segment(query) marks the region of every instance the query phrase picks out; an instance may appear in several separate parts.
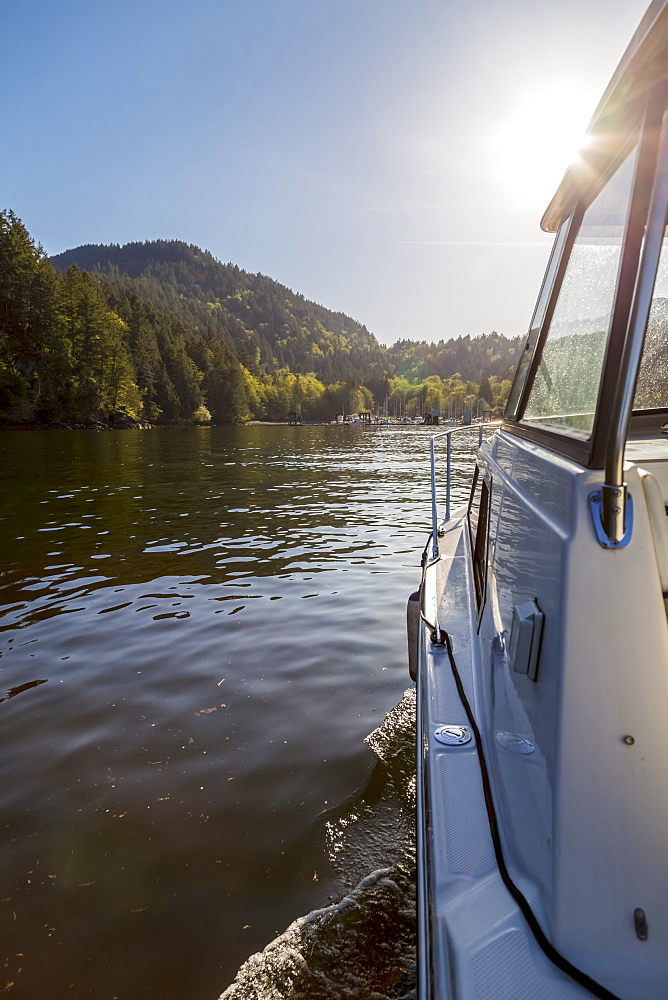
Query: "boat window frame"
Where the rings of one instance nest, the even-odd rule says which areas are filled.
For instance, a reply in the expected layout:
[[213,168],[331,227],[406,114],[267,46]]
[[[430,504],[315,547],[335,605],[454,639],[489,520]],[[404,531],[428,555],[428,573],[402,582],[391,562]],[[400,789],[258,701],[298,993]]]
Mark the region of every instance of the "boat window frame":
[[[534,442],[575,461],[582,466],[604,468],[607,432],[615,404],[619,364],[622,354],[633,301],[643,237],[648,219],[649,203],[657,162],[659,124],[668,106],[668,97],[664,86],[657,84],[646,94],[641,123],[589,187],[581,193],[573,211],[560,228],[568,227],[538,334],[531,327],[523,350],[530,349],[534,341],[532,358],[513,409],[504,414],[503,429]],[[637,152],[630,203],[628,207],[608,333],[601,371],[601,378],[590,437],[580,439],[561,428],[556,430],[523,421],[523,416],[534,381],[571,254],[585,212],[634,148]],[[543,295],[545,279],[537,302]],[[550,259],[546,276],[552,263]]]

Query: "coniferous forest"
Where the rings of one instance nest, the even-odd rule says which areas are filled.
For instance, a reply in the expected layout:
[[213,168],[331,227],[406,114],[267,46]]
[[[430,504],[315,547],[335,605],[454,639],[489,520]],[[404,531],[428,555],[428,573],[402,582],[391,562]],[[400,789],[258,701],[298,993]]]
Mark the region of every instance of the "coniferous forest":
[[156,241],[118,246],[82,246],[49,259],[15,213],[0,212],[0,423],[6,425],[181,423],[236,423],[251,419],[284,422],[292,412],[304,420],[329,421],[339,414],[369,409],[396,417],[415,416],[437,410],[445,417],[458,418],[465,409],[499,413],[506,401],[521,341],[494,333],[433,343],[408,338],[386,348],[359,322],[315,304],[269,278],[218,262],[209,252],[178,241]]

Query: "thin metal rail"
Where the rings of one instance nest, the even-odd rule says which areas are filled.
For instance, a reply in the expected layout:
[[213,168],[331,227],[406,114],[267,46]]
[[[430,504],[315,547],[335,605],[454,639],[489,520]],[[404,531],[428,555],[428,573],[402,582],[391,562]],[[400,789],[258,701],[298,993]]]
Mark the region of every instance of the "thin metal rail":
[[649,209],[649,218],[643,243],[628,331],[621,359],[615,397],[614,415],[609,432],[605,458],[605,483],[602,487],[602,525],[610,547],[617,547],[624,537],[626,529],[625,521],[627,488],[624,478],[624,451],[633,404],[637,373],[644,344],[644,337],[649,318],[660,254],[666,230],[666,219],[668,212],[668,112],[663,117],[658,156],[658,164]]
[[430,437],[431,480],[432,514],[432,560],[436,561],[439,557],[438,536],[438,515],[436,493],[436,471],[435,444],[436,440],[445,437],[447,438],[446,476],[446,506],[445,521],[450,521],[451,475],[452,443],[451,439],[453,434],[462,432],[475,430],[479,430],[478,447],[482,444],[484,428],[495,428],[500,426],[500,421],[489,422],[452,427]]

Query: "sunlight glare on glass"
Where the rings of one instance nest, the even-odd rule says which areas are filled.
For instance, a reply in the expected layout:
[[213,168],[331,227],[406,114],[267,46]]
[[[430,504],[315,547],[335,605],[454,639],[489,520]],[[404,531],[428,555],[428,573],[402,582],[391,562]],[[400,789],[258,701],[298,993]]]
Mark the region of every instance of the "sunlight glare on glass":
[[529,200],[539,199],[548,202],[570,163],[575,160],[586,144],[585,130],[593,110],[593,104],[589,95],[570,86],[564,85],[550,89],[539,89],[526,96],[512,109],[494,144],[498,158],[498,166],[506,180],[516,193]]

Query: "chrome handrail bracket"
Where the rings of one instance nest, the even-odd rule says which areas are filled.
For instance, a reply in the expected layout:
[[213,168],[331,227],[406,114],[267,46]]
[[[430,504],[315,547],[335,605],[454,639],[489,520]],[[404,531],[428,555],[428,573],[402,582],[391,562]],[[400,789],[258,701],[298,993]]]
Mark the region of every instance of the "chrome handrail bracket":
[[626,547],[631,540],[633,529],[633,503],[630,494],[626,493],[626,501],[624,505],[622,498],[625,491],[619,490],[618,504],[625,507],[623,519],[623,532],[619,539],[611,538],[604,523],[604,490],[617,489],[605,486],[589,494],[588,501],[594,529],[598,542],[603,548],[618,549]]

